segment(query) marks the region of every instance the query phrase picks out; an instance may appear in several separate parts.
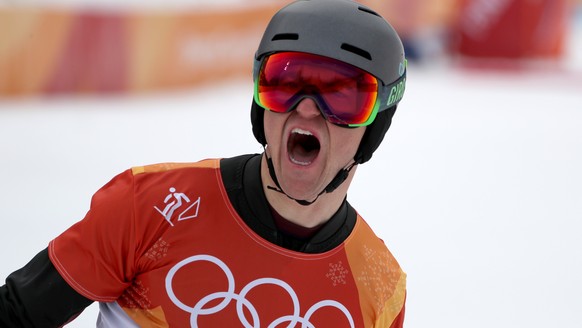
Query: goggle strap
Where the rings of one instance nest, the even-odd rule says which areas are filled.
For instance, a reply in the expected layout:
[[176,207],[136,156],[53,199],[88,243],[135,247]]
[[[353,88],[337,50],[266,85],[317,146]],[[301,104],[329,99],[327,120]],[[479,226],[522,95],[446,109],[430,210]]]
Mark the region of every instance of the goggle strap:
[[382,86],[379,96],[380,105],[379,112],[387,109],[398,104],[402,99],[404,94],[406,82],[406,69],[401,76],[395,81],[388,85]]

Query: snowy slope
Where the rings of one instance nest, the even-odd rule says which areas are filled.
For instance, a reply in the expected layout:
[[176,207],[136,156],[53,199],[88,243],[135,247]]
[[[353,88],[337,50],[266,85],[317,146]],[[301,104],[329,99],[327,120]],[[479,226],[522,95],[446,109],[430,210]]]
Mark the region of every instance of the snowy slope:
[[[460,328],[499,327],[582,328],[582,280],[582,242],[579,236],[582,229],[582,76],[579,69],[556,72],[541,71],[525,73],[471,72],[445,67],[411,66],[407,92],[385,142],[370,163],[360,166],[348,198],[385,241],[408,273],[407,328],[441,327]],[[187,161],[262,151],[252,136],[248,111],[252,89],[248,81],[237,80],[194,90],[138,97],[29,99],[23,100],[0,100],[0,198],[2,237],[0,241],[0,278],[19,268],[63,230],[84,216],[92,194],[114,175],[131,166],[166,161]],[[95,304],[67,327],[93,327],[97,316]],[[579,68],[581,43],[576,44],[568,61]]]

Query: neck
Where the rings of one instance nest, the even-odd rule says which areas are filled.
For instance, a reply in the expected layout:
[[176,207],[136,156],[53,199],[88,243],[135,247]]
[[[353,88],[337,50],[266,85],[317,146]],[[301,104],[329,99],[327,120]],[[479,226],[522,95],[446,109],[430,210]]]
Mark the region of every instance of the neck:
[[271,177],[267,163],[266,155],[263,153],[261,165],[261,178],[264,192],[269,203],[282,217],[298,225],[309,228],[318,226],[328,221],[339,208],[346,196],[348,188],[355,172],[353,168],[349,173],[345,181],[340,185],[333,192],[321,194],[314,202],[307,206],[299,204],[296,200],[290,198],[284,193],[270,189],[269,186],[275,186],[276,184]]

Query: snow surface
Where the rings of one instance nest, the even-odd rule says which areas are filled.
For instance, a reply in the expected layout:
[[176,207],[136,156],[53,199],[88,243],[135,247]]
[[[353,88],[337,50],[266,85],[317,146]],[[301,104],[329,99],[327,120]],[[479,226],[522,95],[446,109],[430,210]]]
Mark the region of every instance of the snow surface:
[[[475,72],[442,66],[432,67],[411,64],[406,94],[384,143],[370,162],[359,167],[348,198],[380,235],[408,273],[407,328],[549,327],[582,328],[582,100],[582,76],[579,71]],[[249,81],[230,80],[211,87],[162,94],[127,97],[77,97],[35,98],[20,100],[0,99],[0,219],[2,235],[0,242],[0,279],[19,268],[61,232],[84,216],[93,193],[114,175],[131,166],[168,161],[188,161],[262,151],[251,132],[248,110],[252,91]],[[94,327],[98,309],[94,304],[68,327]]]
[[[582,281],[582,240],[582,96],[579,78],[567,83],[562,77],[543,74],[481,74],[416,67],[410,69],[408,89],[385,142],[370,162],[360,167],[348,198],[385,241],[408,274],[407,327],[582,327]],[[242,81],[228,81],[217,86],[169,94],[121,98],[69,98],[0,101],[0,202],[3,237],[0,241],[1,277],[23,265],[53,238],[84,215],[93,192],[116,174],[131,166],[166,161],[187,161],[262,151],[251,135],[248,113],[252,85]],[[94,327],[97,308],[92,305],[71,327]]]

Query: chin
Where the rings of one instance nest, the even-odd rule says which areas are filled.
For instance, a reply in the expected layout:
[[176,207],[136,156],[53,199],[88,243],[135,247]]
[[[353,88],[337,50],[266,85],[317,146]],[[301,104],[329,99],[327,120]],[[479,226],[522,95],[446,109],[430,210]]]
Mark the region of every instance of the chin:
[[288,187],[282,186],[288,196],[297,199],[310,201],[316,198],[321,190],[323,190],[324,186],[316,186],[312,185],[304,188],[297,188],[297,186],[293,187]]

